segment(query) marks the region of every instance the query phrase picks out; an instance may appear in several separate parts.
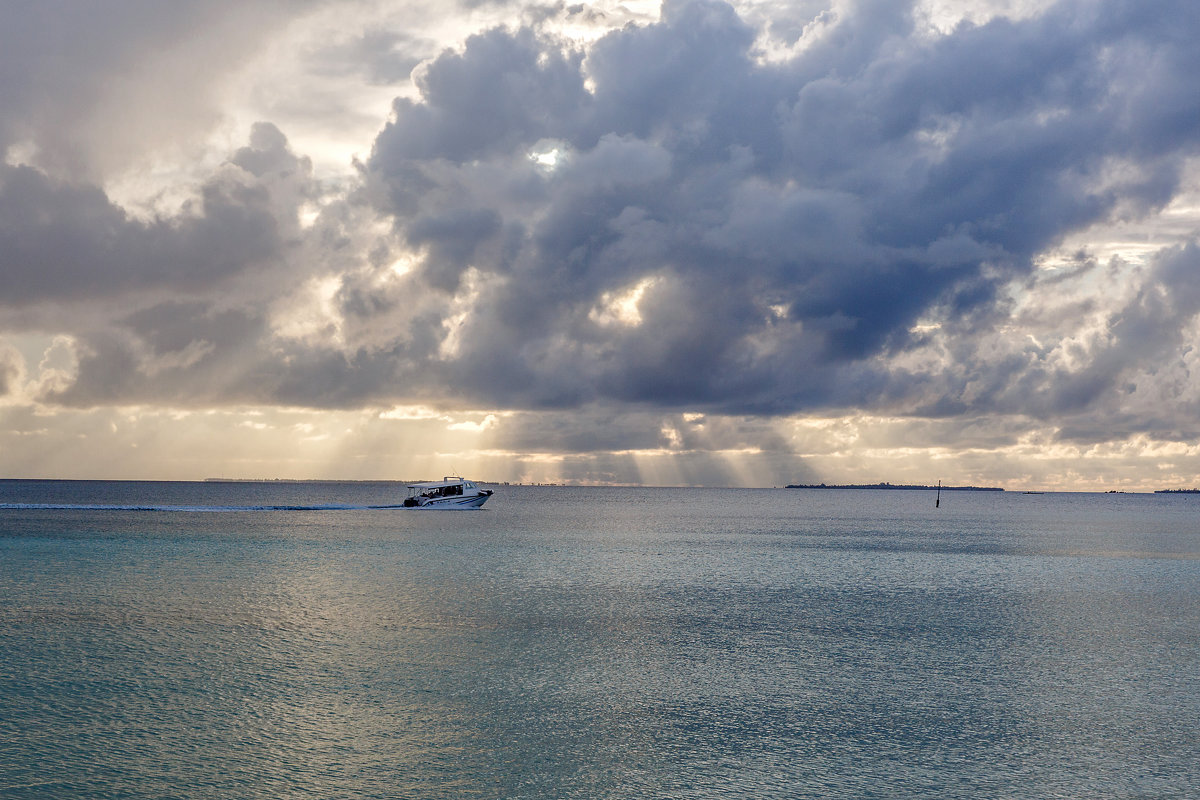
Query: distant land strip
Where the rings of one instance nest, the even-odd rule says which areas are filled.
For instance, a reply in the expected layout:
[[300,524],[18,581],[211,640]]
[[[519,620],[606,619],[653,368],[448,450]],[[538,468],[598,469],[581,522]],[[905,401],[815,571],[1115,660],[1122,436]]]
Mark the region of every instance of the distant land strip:
[[[881,489],[896,490],[922,490],[935,491],[940,487],[933,485],[922,485],[892,484],[884,482],[875,484],[790,484],[785,488],[794,489],[866,489],[877,490]],[[957,486],[943,485],[939,488],[943,491],[982,491],[1001,492],[1006,491],[1001,487]]]

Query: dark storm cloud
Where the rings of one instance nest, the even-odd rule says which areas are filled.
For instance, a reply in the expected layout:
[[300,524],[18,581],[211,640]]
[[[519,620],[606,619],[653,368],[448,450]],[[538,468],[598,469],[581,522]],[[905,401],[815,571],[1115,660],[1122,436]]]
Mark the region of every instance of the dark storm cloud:
[[[945,37],[917,32],[911,5],[889,2],[861,2],[829,25],[825,36],[784,64],[756,60],[755,33],[729,6],[715,2],[669,2],[660,23],[613,31],[583,53],[530,31],[493,30],[432,61],[418,77],[422,99],[396,101],[393,120],[377,139],[367,170],[409,242],[442,241],[461,225],[460,248],[431,251],[422,268],[434,284],[449,290],[467,265],[498,279],[466,323],[459,352],[438,368],[443,380],[485,403],[556,406],[606,400],[755,412],[908,403],[934,385],[929,376],[891,371],[879,360],[922,344],[909,330],[919,319],[933,317],[972,335],[994,323],[999,288],[1031,269],[1031,258],[1066,235],[1116,214],[1137,215],[1162,207],[1177,189],[1182,165],[1200,143],[1200,95],[1189,89],[1200,59],[1188,33],[1200,30],[1200,10],[1193,3],[1058,3],[1032,19],[961,25]],[[646,279],[635,325],[608,321],[597,308]],[[1078,404],[1107,384],[1081,374],[1057,385],[1062,407]],[[1037,380],[1028,362],[994,370],[999,395],[1014,380]],[[561,162],[539,173],[529,155],[558,147]],[[975,402],[947,396],[947,409]]]
[[211,185],[204,189],[202,215],[179,223],[162,221],[147,224],[131,219],[96,189],[59,183],[28,167],[0,167],[0,237],[6,289],[0,296],[0,306],[99,297],[139,289],[151,289],[167,285],[182,289],[208,282],[244,268],[247,264],[270,254],[277,248],[276,221],[268,212],[261,192],[246,187]]
[[[200,187],[200,199],[177,219],[132,219],[92,184],[55,178],[33,167],[0,166],[0,310],[65,301],[115,302],[151,290],[160,294],[123,308],[103,330],[66,326],[78,342],[78,380],[47,398],[74,405],[157,400],[196,404],[252,402],[340,408],[401,402],[448,403],[466,408],[557,409],[566,415],[545,431],[513,429],[516,442],[543,434],[563,450],[785,448],[766,431],[741,432],[670,423],[682,411],[742,415],[853,408],[953,416],[993,412],[1051,418],[1119,405],[1139,360],[1168,357],[1198,310],[1184,284],[1194,283],[1194,247],[1166,254],[1152,268],[1154,290],[1111,317],[1111,340],[1091,342],[1070,369],[1052,360],[1049,346],[990,351],[981,345],[1013,311],[1003,290],[1030,275],[1034,256],[1093,223],[1153,213],[1176,195],[1183,165],[1200,143],[1200,53],[1188,35],[1200,28],[1200,8],[1189,2],[1061,2],[1028,19],[962,25],[942,36],[918,28],[911,3],[869,0],[800,18],[795,4],[773,33],[804,43],[786,62],[760,58],[760,29],[722,2],[667,2],[659,23],[625,26],[586,46],[553,37],[540,26],[484,31],[414,70],[419,97],[398,99],[360,174],[362,189],[325,208],[311,229],[298,225],[297,208],[317,194],[308,160],[293,153],[283,132],[266,123]],[[329,70],[345,70],[348,53],[362,53],[370,80],[398,80],[423,43],[376,30],[326,56]],[[287,334],[274,324],[315,274],[337,283],[314,322]],[[568,430],[570,408],[613,417],[599,440]],[[939,324],[947,358],[931,366],[901,360],[937,344],[917,323]],[[363,222],[374,212],[392,224],[385,236]],[[637,423],[617,424],[615,408],[637,408]],[[5,108],[29,109],[25,94],[8,92]],[[1052,282],[1028,281],[1029,292],[1052,290]],[[1093,267],[1081,267],[1061,281],[1085,279]],[[552,17],[586,12],[546,6]]]
[[285,138],[271,125],[256,125],[251,145],[238,151],[224,169],[201,187],[199,198],[182,217],[144,222],[130,217],[95,186],[58,181],[33,168],[0,165],[0,265],[3,277],[0,308],[48,302],[99,300],[128,293],[163,289],[193,291],[210,288],[220,281],[279,255],[285,244],[284,234],[295,225],[295,207],[303,198],[303,188],[310,165],[289,152]]
[[129,315],[111,329],[85,334],[77,351],[77,376],[65,387],[52,387],[38,400],[80,408],[131,402],[165,404],[178,408],[200,408],[233,404],[334,408],[358,408],[365,404],[386,405],[395,393],[396,362],[402,355],[391,351],[364,352],[348,357],[338,350],[273,342],[269,322],[260,308],[222,308],[213,301],[158,304]]
[[[58,330],[72,335],[77,368],[70,385],[48,384],[39,400],[83,407],[109,403],[164,402],[187,406],[245,401],[270,403],[289,381],[272,348],[266,307],[285,289],[305,279],[313,268],[300,259],[298,207],[316,191],[308,159],[294,155],[281,131],[266,123],[253,126],[249,144],[237,150],[198,190],[179,216],[145,221],[130,216],[95,186],[55,179],[31,167],[0,166],[0,311],[12,329]],[[328,357],[303,353],[300,362]]]
[[122,320],[113,329],[88,334],[78,352],[78,377],[66,387],[53,387],[41,400],[71,406],[87,407],[126,402],[133,396],[140,402],[164,402],[186,407],[227,400],[236,372],[229,367],[258,356],[244,351],[247,344],[259,342],[264,322],[250,311],[217,311],[205,302],[169,302],[142,309]]
[[414,76],[426,102],[396,99],[393,110],[398,119],[379,137],[372,160],[373,166],[391,174],[413,160],[446,158],[458,162],[498,155],[509,155],[524,144],[531,143],[566,126],[588,98],[581,81],[580,56],[549,48],[528,29],[513,33],[498,29],[471,37],[468,48],[460,54],[447,51]]

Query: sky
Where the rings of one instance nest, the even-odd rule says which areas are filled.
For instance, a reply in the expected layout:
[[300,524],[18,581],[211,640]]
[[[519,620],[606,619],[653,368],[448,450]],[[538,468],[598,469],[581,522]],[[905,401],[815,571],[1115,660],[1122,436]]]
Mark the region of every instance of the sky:
[[1200,194],[1200,5],[1191,0],[689,0],[564,3],[493,0],[109,0],[45,0],[0,8],[0,477],[151,479],[255,478],[418,479],[457,473],[485,481],[776,487],[791,483],[948,483],[1045,490],[1143,490],[1200,486]]

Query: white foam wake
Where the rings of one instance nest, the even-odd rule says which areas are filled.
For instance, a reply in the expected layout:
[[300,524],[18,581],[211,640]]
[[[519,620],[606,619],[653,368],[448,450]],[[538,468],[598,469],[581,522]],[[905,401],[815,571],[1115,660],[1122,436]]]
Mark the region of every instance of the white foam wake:
[[23,503],[0,503],[0,510],[62,510],[148,512],[207,512],[216,513],[278,511],[333,511],[395,509],[404,507],[397,504],[389,505],[351,505],[343,504],[223,506],[148,504],[121,504],[117,505],[99,504]]

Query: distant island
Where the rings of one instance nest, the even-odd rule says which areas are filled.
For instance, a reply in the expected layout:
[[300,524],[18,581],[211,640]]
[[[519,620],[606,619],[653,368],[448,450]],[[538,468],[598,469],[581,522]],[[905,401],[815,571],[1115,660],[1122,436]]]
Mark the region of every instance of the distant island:
[[[935,485],[923,485],[893,484],[885,482],[874,484],[789,484],[785,488],[794,489],[863,489],[878,490],[882,489],[893,490],[919,490],[936,491],[939,487]],[[957,486],[943,485],[939,488],[943,491],[976,491],[999,492],[1006,491],[1001,487]]]
[[1155,494],[1200,494],[1200,489],[1194,488],[1190,489],[1169,489],[1155,490]]

